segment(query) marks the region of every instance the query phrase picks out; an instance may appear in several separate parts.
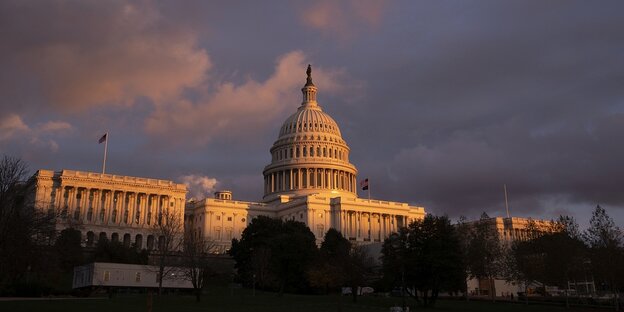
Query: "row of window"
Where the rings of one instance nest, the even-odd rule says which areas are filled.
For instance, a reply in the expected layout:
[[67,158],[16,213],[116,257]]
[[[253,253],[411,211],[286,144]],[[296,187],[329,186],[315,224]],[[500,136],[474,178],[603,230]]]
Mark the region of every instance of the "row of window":
[[347,151],[343,151],[342,149],[324,147],[316,146],[316,148],[313,146],[298,146],[294,148],[284,148],[273,151],[273,161],[303,157],[323,157],[337,159],[345,161],[348,161]]
[[337,127],[330,124],[325,123],[311,122],[295,122],[284,126],[281,132],[284,133],[291,133],[299,131],[326,131],[328,132],[333,131],[337,131]]

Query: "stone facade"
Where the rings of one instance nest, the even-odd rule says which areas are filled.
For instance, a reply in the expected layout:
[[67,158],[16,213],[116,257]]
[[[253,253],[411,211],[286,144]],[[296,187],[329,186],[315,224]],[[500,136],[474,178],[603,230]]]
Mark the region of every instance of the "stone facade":
[[39,169],[31,179],[31,184],[34,188],[33,199],[36,208],[49,211],[58,215],[57,228],[60,230],[69,226],[73,226],[81,231],[86,246],[91,246],[101,237],[121,241],[128,245],[135,244],[140,248],[155,249],[158,238],[152,235],[154,223],[159,222],[159,215],[166,209],[179,215],[180,220],[183,220],[186,194],[186,186],[171,181],[69,170],[53,171]]
[[287,118],[280,129],[278,137],[270,150],[271,163],[264,168],[264,193],[263,200],[258,202],[244,202],[233,200],[231,192],[217,192],[214,199],[209,198],[187,204],[186,224],[196,235],[200,235],[218,244],[225,250],[229,247],[233,238],[239,238],[246,225],[255,217],[261,215],[288,220],[293,220],[305,223],[315,235],[319,243],[330,228],[337,229],[350,240],[363,244],[380,242],[401,227],[414,220],[423,218],[425,214],[424,208],[396,202],[361,198],[357,197],[357,169],[349,160],[350,149],[342,137],[338,124],[327,114],[323,111],[317,100],[317,88],[312,81],[311,70],[309,67],[306,83],[302,89],[303,99],[296,112]]

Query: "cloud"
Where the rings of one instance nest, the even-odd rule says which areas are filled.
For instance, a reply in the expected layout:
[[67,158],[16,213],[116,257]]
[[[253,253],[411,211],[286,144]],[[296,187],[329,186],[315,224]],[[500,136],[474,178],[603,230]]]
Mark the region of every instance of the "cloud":
[[211,178],[206,176],[191,174],[191,175],[180,176],[180,181],[187,186],[188,192],[187,198],[202,199],[207,197],[211,195],[215,190],[216,185],[219,183],[216,178]]
[[354,34],[357,30],[367,29],[378,26],[381,20],[386,1],[360,1],[362,0],[337,1],[325,0],[321,1],[310,2],[308,6],[301,9],[301,20],[304,25],[320,31],[325,34],[342,38],[348,37]]
[[72,129],[72,127],[69,123],[61,121],[49,121],[38,126],[38,130],[41,131],[49,132],[60,131],[67,131]]
[[4,118],[0,119],[0,141],[7,140],[12,138],[22,133],[31,131],[30,129],[17,114],[8,114]]
[[0,67],[8,67],[18,72],[10,74],[29,80],[31,85],[30,92],[39,89],[49,104],[67,111],[80,110],[97,105],[112,104],[130,105],[139,97],[146,97],[158,102],[176,96],[185,88],[196,86],[204,80],[206,71],[212,66],[206,51],[197,47],[197,37],[194,31],[177,26],[165,20],[150,1],[137,2],[113,1],[66,1],[56,0],[34,4],[27,1],[3,1],[0,5],[0,15],[4,46],[0,51]]
[[[264,81],[250,79],[239,85],[228,81],[218,82],[213,92],[205,90],[198,101],[180,100],[168,106],[159,106],[147,120],[145,126],[146,132],[158,139],[184,137],[187,142],[192,142],[196,145],[204,145],[218,137],[240,141],[257,140],[259,134],[281,122],[285,117],[285,112],[294,112],[301,100],[301,96],[298,90],[305,82],[306,57],[302,51],[293,51],[278,58],[273,74]],[[344,71],[339,69],[328,69],[321,67],[313,67],[313,78],[315,83],[323,94],[339,93],[349,88]]]
[[0,119],[0,147],[12,147],[30,145],[38,149],[42,149],[46,151],[57,152],[59,148],[58,144],[53,138],[74,129],[69,123],[61,121],[49,121],[32,127],[25,123],[19,115],[15,114],[10,114]]

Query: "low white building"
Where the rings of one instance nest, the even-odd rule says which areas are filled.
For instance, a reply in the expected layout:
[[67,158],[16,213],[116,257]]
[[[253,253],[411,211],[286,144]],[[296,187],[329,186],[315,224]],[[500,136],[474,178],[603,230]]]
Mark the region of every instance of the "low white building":
[[[159,284],[159,278],[158,267],[154,266],[129,264],[111,263],[104,263],[96,262],[74,268],[74,275],[72,288],[101,287],[119,287],[128,288],[132,287],[145,288],[157,288]],[[163,288],[188,289],[193,288],[191,282],[185,278],[181,268],[167,268],[168,275],[163,280]]]

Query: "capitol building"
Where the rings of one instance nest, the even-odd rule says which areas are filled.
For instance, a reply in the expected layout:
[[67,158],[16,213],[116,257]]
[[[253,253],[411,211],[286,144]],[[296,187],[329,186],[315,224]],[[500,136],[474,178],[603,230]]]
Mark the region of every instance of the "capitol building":
[[306,83],[302,89],[303,101],[296,111],[286,119],[280,128],[278,137],[270,149],[271,161],[263,170],[263,199],[253,202],[236,200],[231,191],[217,191],[212,198],[186,201],[186,186],[171,181],[67,170],[58,171],[40,170],[31,178],[35,203],[41,209],[52,209],[62,212],[61,228],[77,223],[87,246],[100,238],[118,240],[144,248],[153,249],[155,237],[150,232],[157,215],[165,209],[171,209],[183,219],[186,230],[214,242],[224,250],[228,248],[233,238],[239,238],[247,225],[257,216],[266,216],[305,223],[315,235],[319,244],[330,227],[338,230],[349,240],[363,244],[379,242],[414,220],[424,218],[425,208],[398,202],[358,197],[357,169],[350,161],[350,150],[335,120],[324,111],[317,101],[317,88],[313,83],[311,70],[308,66]]

